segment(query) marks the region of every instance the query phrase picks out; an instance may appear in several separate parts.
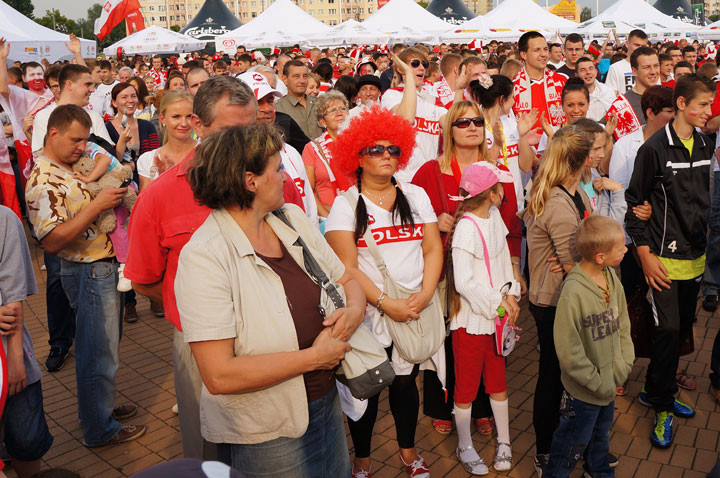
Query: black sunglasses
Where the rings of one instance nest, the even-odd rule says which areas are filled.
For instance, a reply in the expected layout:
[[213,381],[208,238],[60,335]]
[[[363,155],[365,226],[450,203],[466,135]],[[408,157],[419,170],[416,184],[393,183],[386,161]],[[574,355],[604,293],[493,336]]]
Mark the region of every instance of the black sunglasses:
[[423,66],[426,70],[429,66],[429,62],[425,60],[413,59],[410,63],[411,67],[416,68],[422,63]]
[[359,154],[362,156],[367,156],[375,158],[380,157],[384,155],[385,151],[393,158],[399,158],[401,155],[401,149],[399,146],[391,145],[386,147],[382,145],[374,145],[376,146],[367,147],[361,150]]
[[477,127],[484,127],[484,117],[479,116],[472,118],[458,118],[454,123],[453,121],[452,126],[455,126],[461,129],[468,128],[471,122]]

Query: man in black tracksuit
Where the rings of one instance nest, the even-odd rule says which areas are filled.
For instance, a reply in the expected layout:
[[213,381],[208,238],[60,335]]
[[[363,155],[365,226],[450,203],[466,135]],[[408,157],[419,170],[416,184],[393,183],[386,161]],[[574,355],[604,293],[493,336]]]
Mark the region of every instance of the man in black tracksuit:
[[[645,278],[651,290],[651,302],[655,323],[652,334],[652,353],[644,387],[639,397],[640,402],[653,407],[656,413],[655,426],[651,434],[651,444],[661,447],[670,447],[673,437],[673,416],[692,417],[696,411],[673,397],[678,391],[675,377],[679,360],[679,347],[691,335],[701,277],[704,271],[707,225],[710,204],[709,177],[714,146],[709,139],[694,128],[704,126],[711,114],[710,107],[715,89],[714,84],[689,74],[677,81],[673,98],[675,119],[647,140],[638,151],[631,180],[626,193],[628,212],[626,216],[627,231],[637,249]],[[647,200],[653,208],[649,221],[640,221],[631,210],[635,206],[640,205]]]

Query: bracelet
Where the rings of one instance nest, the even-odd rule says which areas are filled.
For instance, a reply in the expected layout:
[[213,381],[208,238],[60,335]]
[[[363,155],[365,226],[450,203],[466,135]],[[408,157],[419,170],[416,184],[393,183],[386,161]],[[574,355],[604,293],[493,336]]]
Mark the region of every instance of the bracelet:
[[511,263],[514,267],[515,265],[519,266],[521,265],[520,262],[513,262]]
[[386,296],[387,295],[383,292],[382,291],[378,299],[377,300],[376,308],[380,311],[381,315],[384,315],[384,311],[382,309],[382,303]]

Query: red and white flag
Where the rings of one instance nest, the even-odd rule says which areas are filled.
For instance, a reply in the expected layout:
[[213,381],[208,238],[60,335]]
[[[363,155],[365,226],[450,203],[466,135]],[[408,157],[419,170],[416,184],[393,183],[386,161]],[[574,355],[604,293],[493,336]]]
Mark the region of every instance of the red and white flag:
[[138,0],[106,0],[102,8],[101,16],[95,21],[94,28],[95,35],[102,41],[112,30],[116,26],[131,12],[142,9]]
[[483,44],[482,40],[474,39],[473,41],[468,44],[468,49],[479,50],[483,49],[482,48]]
[[625,96],[621,94],[615,100],[610,107],[606,115],[606,119],[609,120],[611,115],[617,115],[617,125],[614,131],[614,135],[616,140],[622,137],[639,130],[642,126],[633,108]]

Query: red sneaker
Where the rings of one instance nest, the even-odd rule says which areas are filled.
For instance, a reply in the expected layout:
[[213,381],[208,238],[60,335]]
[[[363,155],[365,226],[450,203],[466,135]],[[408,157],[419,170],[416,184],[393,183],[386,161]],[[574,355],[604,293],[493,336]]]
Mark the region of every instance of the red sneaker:
[[400,456],[401,461],[404,466],[406,471],[411,478],[430,478],[430,474],[429,469],[423,459],[418,453],[418,458],[410,464],[405,463],[401,455]]

